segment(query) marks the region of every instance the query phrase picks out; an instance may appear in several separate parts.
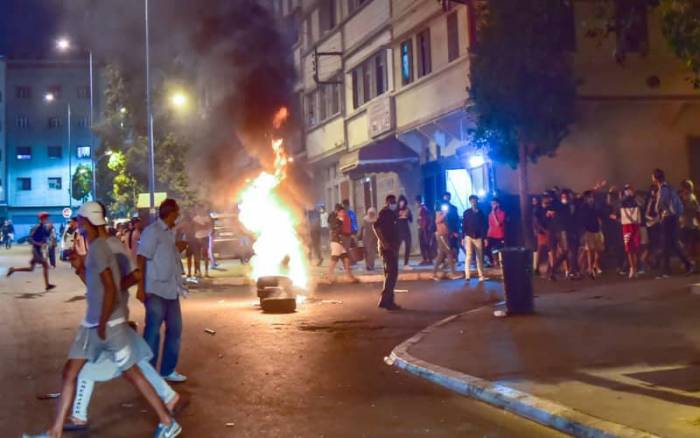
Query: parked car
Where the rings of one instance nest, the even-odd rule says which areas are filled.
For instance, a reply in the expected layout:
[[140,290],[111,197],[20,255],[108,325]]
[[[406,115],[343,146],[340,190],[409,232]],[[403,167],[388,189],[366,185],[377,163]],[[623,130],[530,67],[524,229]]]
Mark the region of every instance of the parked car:
[[243,263],[247,263],[254,254],[252,237],[246,233],[238,221],[236,216],[232,214],[212,214],[214,225],[212,251],[217,259],[238,259]]

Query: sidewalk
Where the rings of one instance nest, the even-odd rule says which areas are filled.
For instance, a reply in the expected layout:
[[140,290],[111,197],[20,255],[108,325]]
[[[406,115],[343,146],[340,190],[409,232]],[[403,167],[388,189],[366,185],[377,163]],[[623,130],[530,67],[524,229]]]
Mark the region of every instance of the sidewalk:
[[646,280],[595,286],[576,292],[544,294],[536,298],[536,315],[495,318],[491,306],[455,316],[424,331],[395,349],[388,362],[462,393],[499,406],[576,436],[629,436],[700,437],[700,322],[700,296],[690,292],[690,284],[699,281],[697,277],[676,277],[665,280]]
[[[235,285],[241,285],[250,283],[247,275],[250,269],[250,264],[244,265],[237,260],[226,259],[220,261],[217,269],[210,269],[210,275],[216,284]],[[399,281],[431,280],[433,266],[419,266],[420,256],[410,257],[409,265],[411,269],[405,269],[400,265]],[[374,271],[367,271],[364,261],[358,262],[353,269],[353,274],[363,283],[383,282],[384,278],[381,258],[377,258]],[[322,266],[318,266],[314,263],[310,263],[311,276],[316,283],[327,283],[326,277],[330,260],[324,259]],[[336,268],[336,283],[349,283],[339,262]],[[501,279],[500,269],[487,269],[484,274],[491,279]],[[463,275],[464,271],[463,264],[458,264],[457,273]]]

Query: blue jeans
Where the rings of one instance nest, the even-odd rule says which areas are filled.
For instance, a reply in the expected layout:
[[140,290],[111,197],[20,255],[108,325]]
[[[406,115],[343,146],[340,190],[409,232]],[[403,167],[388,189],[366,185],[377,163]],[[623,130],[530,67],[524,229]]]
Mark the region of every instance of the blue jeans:
[[165,299],[153,294],[147,294],[145,305],[146,310],[144,334],[144,338],[154,354],[151,363],[156,369],[160,348],[160,329],[162,324],[165,323],[165,337],[163,345],[163,351],[160,371],[161,375],[166,376],[170,375],[175,370],[178,360],[180,347],[182,328],[182,322],[180,304],[179,299]]

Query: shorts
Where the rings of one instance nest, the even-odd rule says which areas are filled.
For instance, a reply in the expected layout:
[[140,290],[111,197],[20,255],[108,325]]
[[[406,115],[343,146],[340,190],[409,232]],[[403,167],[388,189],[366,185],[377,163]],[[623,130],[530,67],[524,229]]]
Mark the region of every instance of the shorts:
[[30,264],[34,265],[35,264],[43,264],[47,263],[44,253],[41,247],[33,246],[32,247],[32,257],[30,263]]
[[622,224],[622,231],[625,250],[627,253],[636,252],[638,251],[641,245],[641,226],[638,224]]
[[605,248],[604,247],[604,237],[602,232],[584,232],[581,242],[585,249],[589,251],[603,252]]
[[[197,239],[199,244],[199,253],[203,259],[208,259],[209,257],[209,242],[210,240],[208,236],[206,237]],[[197,252],[194,253],[197,254]]]
[[121,372],[126,371],[142,360],[152,357],[152,352],[142,337],[137,334],[127,323],[122,323],[113,327],[107,326],[105,340],[100,339],[97,328],[80,327],[67,355],[69,359],[84,359],[90,362],[96,362],[102,354],[109,360],[115,363],[117,368]]
[[337,261],[341,259],[348,258],[349,255],[344,245],[338,242],[334,242],[330,242],[331,258],[332,261]]
[[187,241],[188,245],[186,251],[186,255],[187,257],[196,256],[198,257],[201,252],[201,249],[200,244],[198,239],[192,238]]

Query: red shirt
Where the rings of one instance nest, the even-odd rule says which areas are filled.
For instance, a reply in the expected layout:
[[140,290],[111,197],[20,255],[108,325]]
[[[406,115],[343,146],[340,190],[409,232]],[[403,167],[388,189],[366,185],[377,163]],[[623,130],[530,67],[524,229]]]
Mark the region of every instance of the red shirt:
[[491,211],[488,217],[488,228],[487,237],[490,238],[501,240],[505,239],[505,221],[506,217],[505,213],[502,209],[498,208]]

